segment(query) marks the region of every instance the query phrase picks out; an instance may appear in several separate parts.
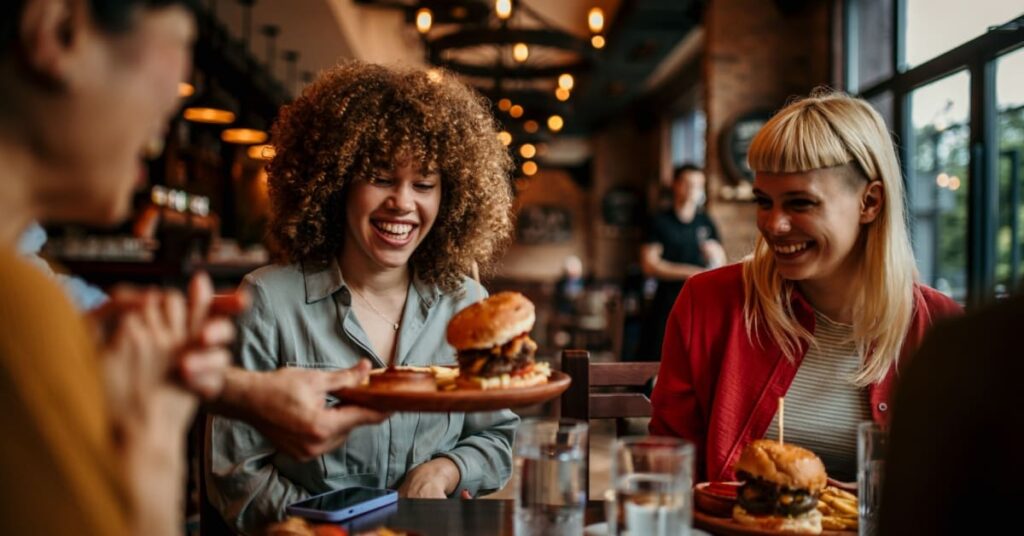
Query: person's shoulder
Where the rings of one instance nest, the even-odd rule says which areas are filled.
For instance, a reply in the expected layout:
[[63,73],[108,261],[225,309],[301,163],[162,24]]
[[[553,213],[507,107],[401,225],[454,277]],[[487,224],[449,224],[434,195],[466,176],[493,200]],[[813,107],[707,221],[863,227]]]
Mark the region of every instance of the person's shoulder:
[[930,315],[935,318],[940,318],[959,315],[963,313],[963,308],[950,297],[929,286],[918,283],[915,286],[915,290],[918,297],[919,305],[926,307]]
[[438,291],[439,300],[443,303],[447,304],[453,309],[453,313],[459,311],[475,302],[483,299],[489,296],[489,293],[483,285],[470,277],[463,276],[458,288],[449,292]]
[[[76,343],[87,339],[82,318],[74,308],[67,295],[57,282],[15,252],[5,249],[0,252],[0,339],[8,341],[35,336],[32,345],[54,346],[73,339]],[[39,337],[40,334],[53,333],[60,332],[60,337]],[[66,337],[70,333],[75,333],[77,338]]]
[[2,249],[0,253],[0,296],[3,301],[15,306],[12,302],[32,302],[46,306],[56,300],[67,301],[67,297],[55,281],[39,267],[35,265],[22,256],[10,250]]
[[252,285],[261,286],[277,287],[297,284],[301,284],[303,275],[301,265],[297,264],[273,264],[258,268],[244,276],[244,281]]
[[735,297],[743,298],[743,262],[738,262],[715,269],[704,271],[688,278],[683,288],[689,287],[691,292],[703,294],[710,293],[724,298]]

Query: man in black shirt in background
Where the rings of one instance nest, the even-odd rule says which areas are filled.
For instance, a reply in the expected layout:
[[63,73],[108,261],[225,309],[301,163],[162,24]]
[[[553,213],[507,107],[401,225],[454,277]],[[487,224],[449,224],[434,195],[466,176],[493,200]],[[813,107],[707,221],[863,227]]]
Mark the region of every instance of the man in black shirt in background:
[[665,324],[675,300],[687,278],[705,270],[721,266],[725,263],[725,252],[718,240],[718,233],[713,223],[701,209],[705,195],[705,176],[702,169],[692,164],[683,164],[674,170],[672,186],[673,203],[671,208],[655,215],[648,224],[641,250],[641,265],[646,276],[656,278],[658,286],[643,327],[643,333],[637,360],[660,361]]

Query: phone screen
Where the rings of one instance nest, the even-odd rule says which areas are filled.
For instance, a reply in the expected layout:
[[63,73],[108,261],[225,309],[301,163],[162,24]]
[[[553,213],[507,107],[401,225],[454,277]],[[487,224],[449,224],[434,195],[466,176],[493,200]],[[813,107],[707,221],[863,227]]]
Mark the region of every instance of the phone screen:
[[293,504],[292,507],[330,512],[341,510],[393,493],[391,490],[356,487],[336,491]]

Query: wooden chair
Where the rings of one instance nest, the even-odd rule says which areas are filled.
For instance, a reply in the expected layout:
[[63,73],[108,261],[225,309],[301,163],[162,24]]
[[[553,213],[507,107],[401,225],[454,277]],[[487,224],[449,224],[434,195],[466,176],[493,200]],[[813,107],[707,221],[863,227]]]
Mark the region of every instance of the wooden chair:
[[[560,401],[561,417],[581,420],[587,422],[591,419],[617,419],[616,435],[621,434],[623,418],[651,417],[652,409],[650,399],[644,390],[647,384],[658,372],[659,362],[625,362],[591,363],[589,351],[584,350],[563,350],[561,369],[573,379],[571,385],[562,395]],[[590,461],[589,442],[584,456],[588,470],[585,476],[584,489],[589,494],[589,475]]]

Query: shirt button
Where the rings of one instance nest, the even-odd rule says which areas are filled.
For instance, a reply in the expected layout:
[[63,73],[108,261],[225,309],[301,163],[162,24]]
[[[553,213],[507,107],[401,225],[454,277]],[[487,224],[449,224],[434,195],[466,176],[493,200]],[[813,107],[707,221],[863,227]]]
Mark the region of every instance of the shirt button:
[[884,402],[880,402],[877,407],[880,412],[884,412],[888,410],[888,404]]

